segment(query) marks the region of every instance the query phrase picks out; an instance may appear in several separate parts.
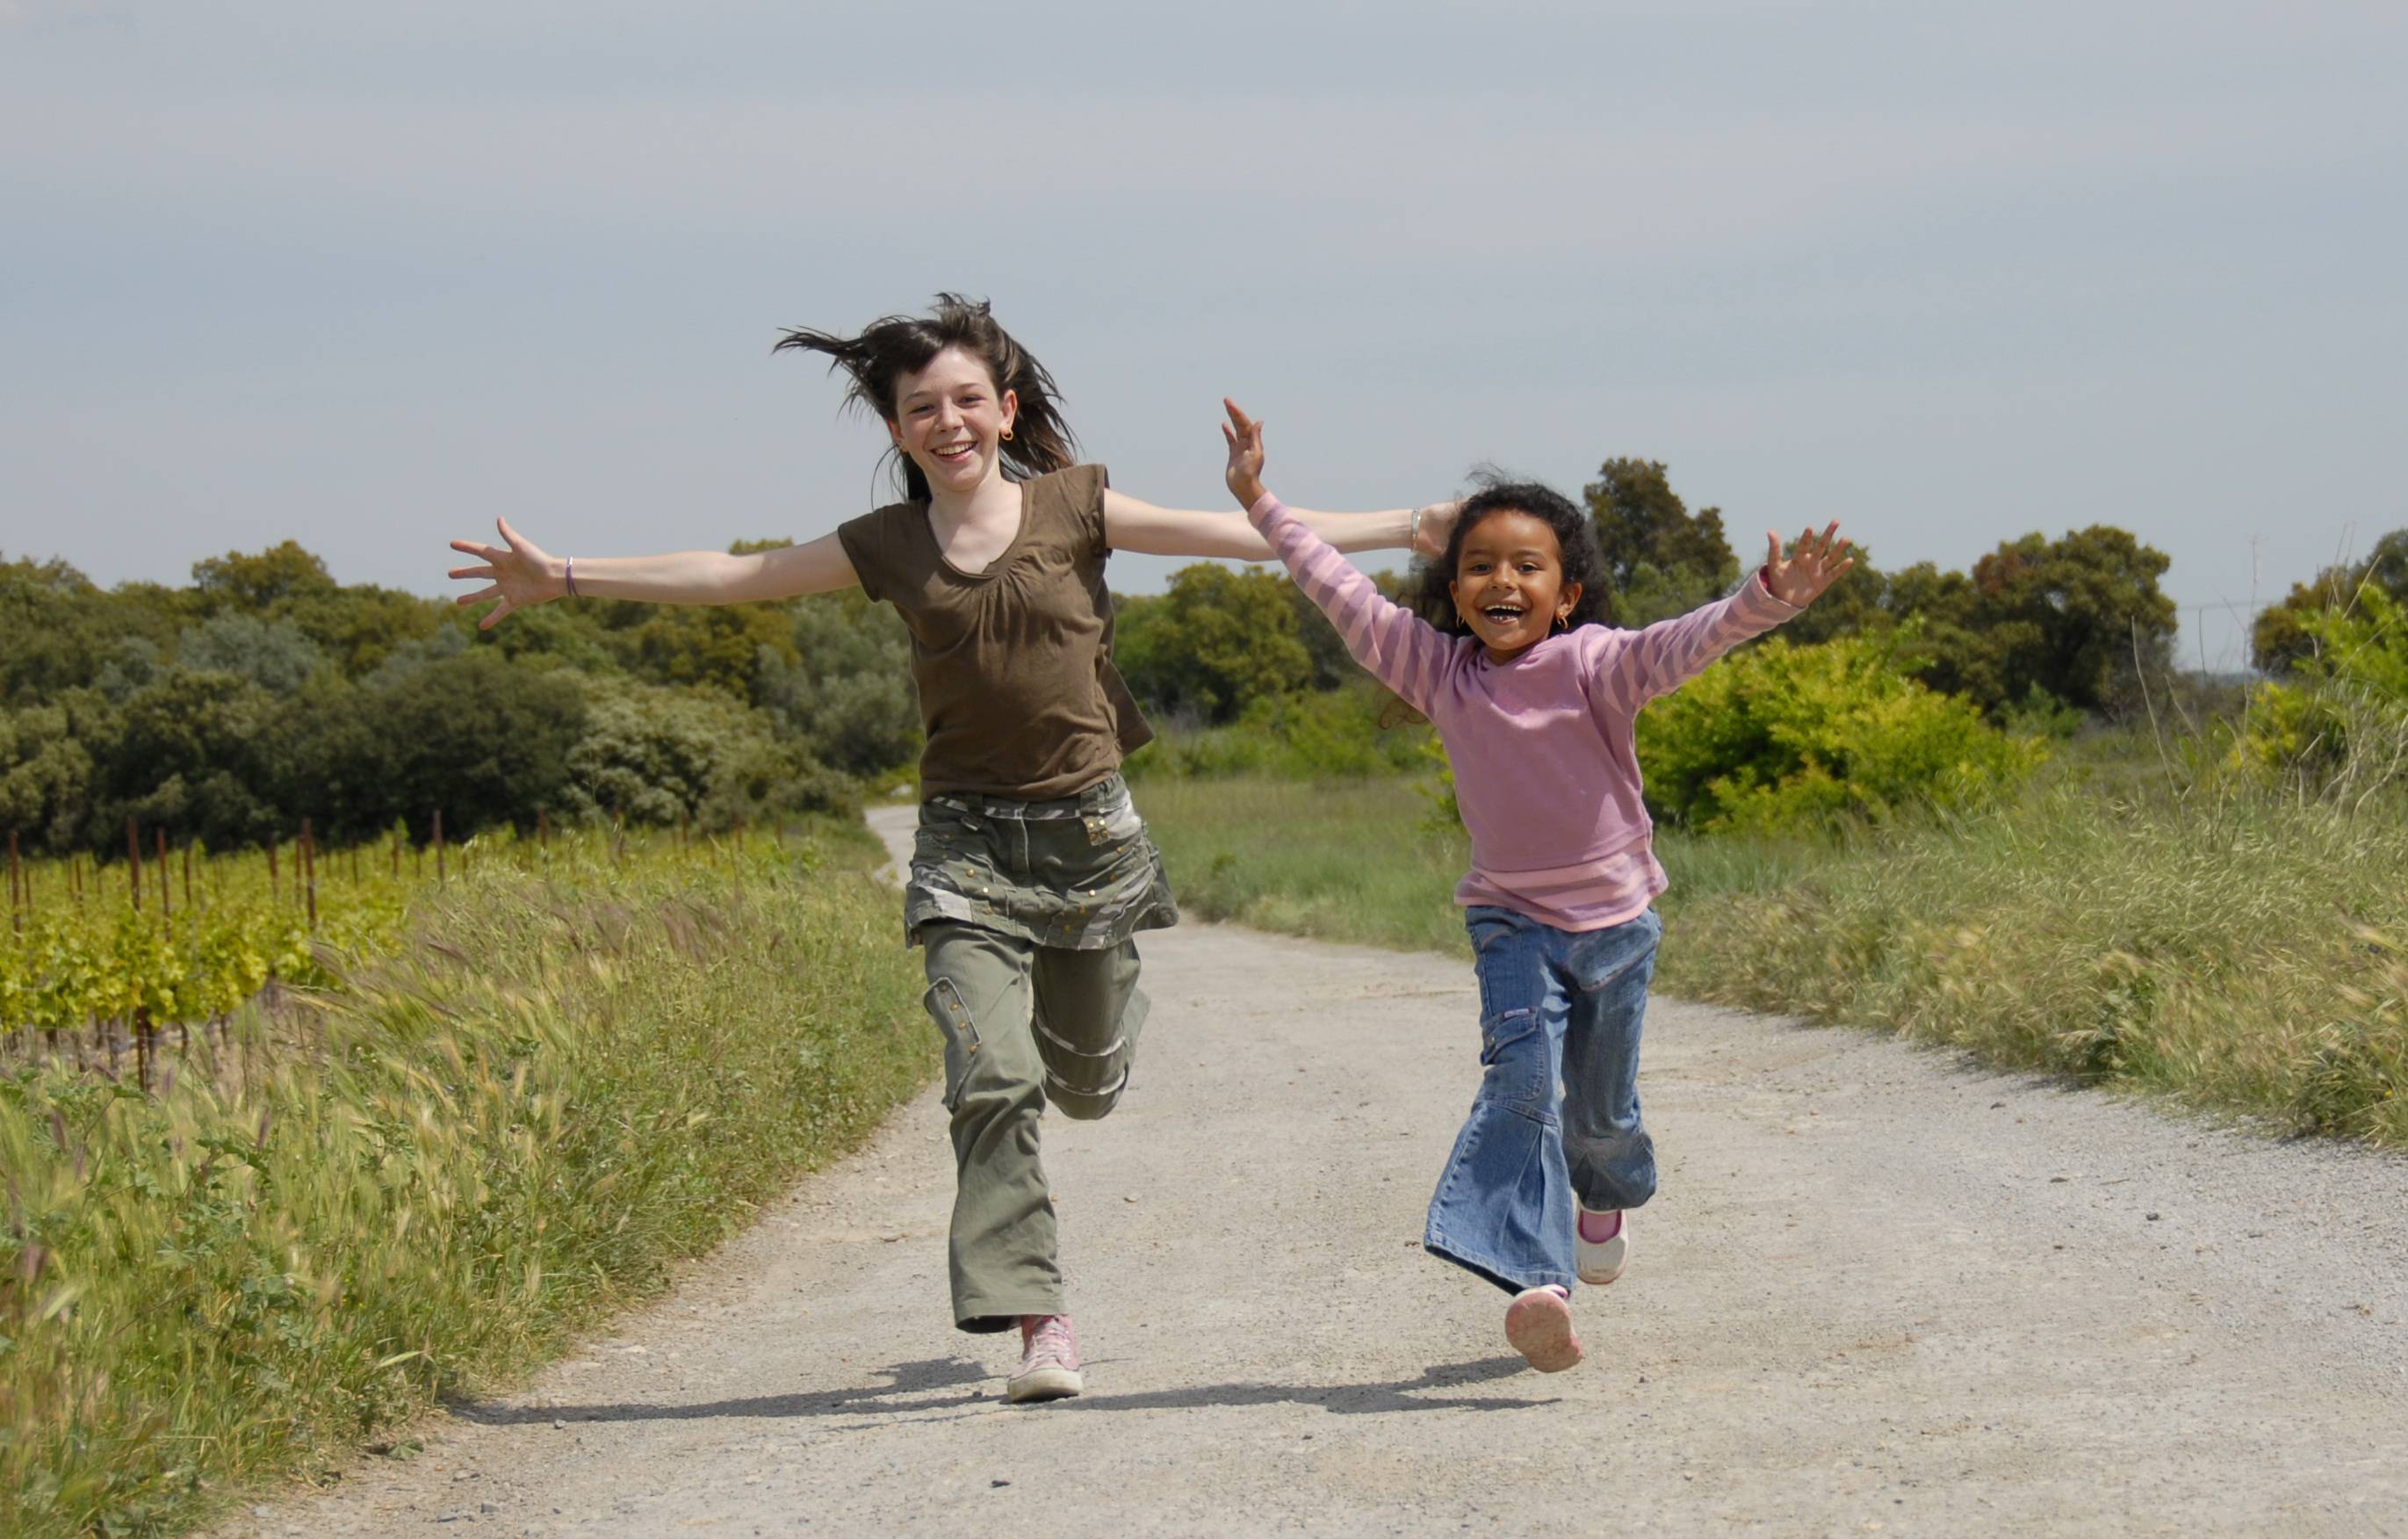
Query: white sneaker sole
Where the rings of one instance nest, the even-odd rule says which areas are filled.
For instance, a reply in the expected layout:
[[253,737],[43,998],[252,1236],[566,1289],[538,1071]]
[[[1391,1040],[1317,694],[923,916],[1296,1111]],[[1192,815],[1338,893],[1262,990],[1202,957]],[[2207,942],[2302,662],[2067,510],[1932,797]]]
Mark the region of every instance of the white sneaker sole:
[[1058,1366],[1035,1370],[1026,1374],[1008,1380],[1005,1400],[1011,1403],[1039,1402],[1075,1397],[1083,1392],[1082,1377],[1078,1371]]
[[1535,1371],[1557,1374],[1582,1362],[1584,1352],[1573,1330],[1570,1304],[1554,1288],[1539,1287],[1520,1292],[1510,1304],[1504,1326],[1508,1342]]

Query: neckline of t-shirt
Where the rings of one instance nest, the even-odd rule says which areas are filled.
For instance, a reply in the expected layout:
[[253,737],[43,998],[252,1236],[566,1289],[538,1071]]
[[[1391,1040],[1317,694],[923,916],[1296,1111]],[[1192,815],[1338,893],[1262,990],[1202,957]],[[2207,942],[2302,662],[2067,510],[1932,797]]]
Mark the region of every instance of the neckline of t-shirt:
[[972,583],[990,582],[1007,568],[1025,541],[1030,522],[1026,481],[1012,482],[1019,494],[1018,522],[1010,543],[980,571],[972,572],[956,566],[946,555],[930,520],[933,510],[933,499],[924,506],[920,517],[920,524],[926,532],[940,569],[957,581]]
[[1503,670],[1518,669],[1551,642],[1561,640],[1569,641],[1575,632],[1562,631],[1544,636],[1509,660],[1500,662],[1489,654],[1486,648],[1476,636],[1466,637],[1471,642],[1476,664],[1484,669]]

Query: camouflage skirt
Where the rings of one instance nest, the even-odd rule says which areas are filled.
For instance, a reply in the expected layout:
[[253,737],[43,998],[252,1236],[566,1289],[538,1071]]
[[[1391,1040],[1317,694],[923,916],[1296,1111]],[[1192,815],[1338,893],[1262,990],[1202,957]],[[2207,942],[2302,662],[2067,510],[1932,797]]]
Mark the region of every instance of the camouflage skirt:
[[922,801],[904,908],[907,942],[916,943],[922,926],[951,921],[1014,936],[1041,946],[1097,951],[1119,945],[1138,930],[1173,927],[1179,917],[1158,854],[1133,805],[1125,782],[1118,772],[1071,797],[1033,801],[968,793],[942,793]]

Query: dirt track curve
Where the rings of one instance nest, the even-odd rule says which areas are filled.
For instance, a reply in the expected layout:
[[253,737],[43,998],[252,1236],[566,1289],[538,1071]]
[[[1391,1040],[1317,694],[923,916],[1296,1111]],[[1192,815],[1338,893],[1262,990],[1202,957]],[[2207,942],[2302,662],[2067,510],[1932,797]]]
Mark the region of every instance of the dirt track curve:
[[[2408,1534],[2408,1162],[2321,1144],[2268,1143],[1865,1036],[1659,1000],[1651,1009],[1643,1093],[1665,1166],[1661,1195],[1636,1217],[1630,1273],[1575,1302],[1590,1361],[1560,1376],[1528,1373],[1501,1341],[1502,1297],[1418,1251],[1422,1209],[1477,1073],[1472,982],[1463,964],[1194,925],[1142,941],[1154,1008],[1129,1097],[1109,1121],[1045,1128],[1090,1391],[1048,1407],[1000,1402],[1010,1344],[949,1330],[942,1250],[952,1171],[934,1090],[902,1110],[866,1151],[798,1190],[667,1297],[508,1398],[437,1417],[415,1462],[368,1460],[336,1491],[251,1510],[227,1534],[862,1534],[909,1531],[1039,1534],[1772,1532]],[[908,841],[908,808],[873,815]]]

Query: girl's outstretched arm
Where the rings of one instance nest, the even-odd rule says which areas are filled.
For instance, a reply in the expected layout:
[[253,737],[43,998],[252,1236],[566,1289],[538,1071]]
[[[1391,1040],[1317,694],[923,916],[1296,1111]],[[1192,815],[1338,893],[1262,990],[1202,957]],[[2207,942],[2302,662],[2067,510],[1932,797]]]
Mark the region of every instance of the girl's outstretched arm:
[[1748,574],[1736,593],[1685,614],[1623,635],[1622,646],[1608,654],[1605,683],[1617,704],[1630,711],[1680,686],[1733,646],[1770,630],[1804,609],[1854,564],[1834,521],[1818,539],[1809,528],[1789,559],[1784,560],[1778,537],[1770,534],[1767,564]]
[[456,599],[463,606],[501,599],[480,622],[480,629],[489,628],[514,611],[573,595],[674,604],[720,604],[780,599],[854,585],[859,579],[834,532],[804,544],[742,554],[698,551],[634,557],[563,558],[549,554],[502,519],[496,522],[502,545],[454,539],[451,548],[477,558],[483,564],[452,568],[451,578],[485,580],[489,585]]
[[1247,517],[1303,591],[1332,622],[1354,659],[1415,709],[1427,715],[1434,689],[1455,647],[1450,640],[1404,608],[1390,601],[1332,545],[1265,489],[1260,479],[1264,461],[1262,424],[1249,419],[1234,403],[1224,401],[1231,421],[1223,430],[1230,453],[1226,479],[1232,492],[1248,509]]

